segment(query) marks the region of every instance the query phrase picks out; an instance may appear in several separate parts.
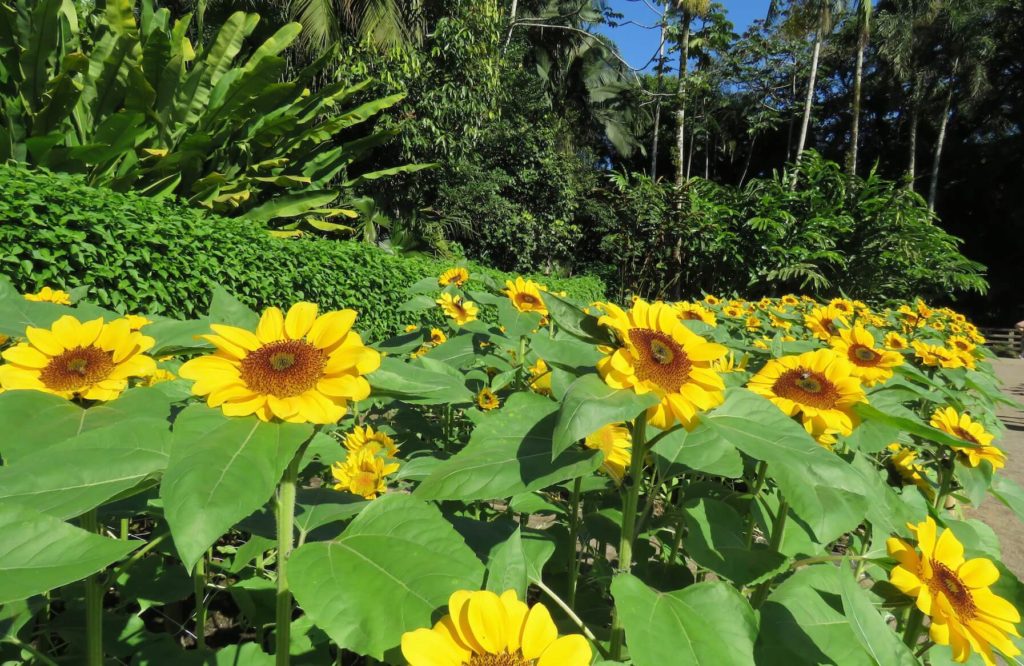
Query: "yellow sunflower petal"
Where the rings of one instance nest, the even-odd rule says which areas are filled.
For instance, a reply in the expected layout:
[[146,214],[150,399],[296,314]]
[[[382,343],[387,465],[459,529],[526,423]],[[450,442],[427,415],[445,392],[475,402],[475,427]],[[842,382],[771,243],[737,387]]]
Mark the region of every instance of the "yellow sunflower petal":
[[[260,341],[255,334],[250,331],[238,327],[219,324],[212,324],[210,328],[219,336],[230,343],[238,347],[248,351],[253,351],[259,348],[261,345]],[[210,338],[213,336],[207,336],[210,341],[215,342]]]
[[41,369],[47,366],[50,362],[51,358],[37,349],[27,344],[20,344],[3,351],[2,357],[7,361],[25,367],[35,369]]
[[988,587],[996,582],[1000,578],[1000,573],[991,560],[984,558],[974,558],[963,563],[957,571],[957,575],[967,587],[974,588]]
[[67,347],[63,344],[58,336],[49,330],[30,326],[26,328],[26,336],[29,342],[38,350],[50,356],[56,356],[65,351]]
[[528,660],[539,658],[545,651],[558,637],[558,631],[547,608],[542,604],[538,603],[531,607],[524,622],[520,642],[523,656]]
[[260,318],[256,331],[256,335],[263,344],[281,340],[285,338],[284,323],[284,316],[281,310],[275,307],[270,307],[263,312]]
[[474,592],[468,603],[468,611],[467,618],[473,634],[479,644],[488,653],[497,654],[505,650],[508,644],[508,618],[505,608],[500,599],[495,593],[488,591]]
[[325,349],[332,347],[342,340],[350,331],[358,314],[354,310],[346,309],[347,310],[335,311],[326,313],[317,318],[311,327],[307,336],[308,340],[318,348]]
[[316,304],[307,302],[300,302],[294,304],[289,310],[285,318],[284,326],[286,335],[291,339],[296,340],[303,338],[310,330],[317,317],[318,308]]
[[536,666],[588,666],[592,659],[592,651],[589,643],[583,636],[576,634],[561,637],[552,643],[543,653],[538,661]]
[[460,666],[468,660],[470,655],[468,651],[461,648],[441,634],[430,629],[421,628],[404,634],[401,639],[401,651],[410,666]]

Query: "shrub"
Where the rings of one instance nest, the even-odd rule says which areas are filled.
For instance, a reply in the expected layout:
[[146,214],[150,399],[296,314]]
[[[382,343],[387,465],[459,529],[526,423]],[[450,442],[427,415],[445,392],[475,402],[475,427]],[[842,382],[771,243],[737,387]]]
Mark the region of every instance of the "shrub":
[[[7,165],[0,168],[0,270],[21,291],[33,291],[42,284],[65,288],[88,287],[90,301],[123,312],[134,311],[178,317],[194,317],[207,311],[211,286],[218,282],[250,307],[285,306],[297,300],[311,300],[326,308],[353,307],[361,313],[360,328],[372,339],[381,339],[398,331],[410,316],[397,309],[406,299],[406,287],[426,277],[440,274],[451,263],[428,258],[403,258],[362,243],[318,239],[282,240],[249,222],[219,217],[175,203],[90,187],[77,177]],[[603,297],[603,285],[597,278],[541,279],[554,290],[564,290],[585,302]],[[503,281],[506,274],[470,263],[469,271]]]

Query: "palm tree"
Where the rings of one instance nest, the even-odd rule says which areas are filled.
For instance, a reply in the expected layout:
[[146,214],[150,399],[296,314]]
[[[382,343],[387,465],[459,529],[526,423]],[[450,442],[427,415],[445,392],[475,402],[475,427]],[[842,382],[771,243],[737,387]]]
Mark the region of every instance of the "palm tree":
[[[813,29],[814,35],[810,73],[805,98],[801,129],[799,134],[795,161],[799,162],[805,148],[814,98],[821,49],[826,36],[830,34],[835,24],[834,18],[845,10],[846,0],[793,0],[786,21],[786,28],[802,32]],[[772,23],[781,13],[781,0],[771,0],[768,13],[768,21]]]
[[323,51],[339,41],[345,35],[352,35],[382,48],[405,47],[421,43],[425,36],[423,21],[423,3],[419,0],[288,0],[289,14],[303,26],[303,35],[309,48],[315,51]]
[[864,54],[870,35],[870,21],[873,9],[871,0],[857,0],[857,4],[855,9],[857,25],[857,51],[853,92],[850,146],[847,161],[847,168],[849,176],[855,176],[857,167],[863,74]]
[[677,112],[677,148],[678,162],[676,176],[676,185],[681,186],[685,178],[685,132],[687,77],[690,46],[691,24],[695,18],[706,16],[712,6],[710,0],[676,0],[676,10],[680,12],[681,16],[679,25],[682,30],[680,45],[679,76],[677,94],[679,98],[679,108]]

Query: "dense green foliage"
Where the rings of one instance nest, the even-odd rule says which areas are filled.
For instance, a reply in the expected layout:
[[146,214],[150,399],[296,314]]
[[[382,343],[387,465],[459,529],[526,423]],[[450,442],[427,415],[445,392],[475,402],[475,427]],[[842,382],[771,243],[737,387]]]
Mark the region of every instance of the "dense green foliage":
[[653,182],[645,176],[615,174],[590,210],[605,217],[594,218],[590,254],[599,260],[591,269],[617,288],[620,296],[631,291],[662,298],[694,291],[721,294],[735,293],[758,297],[780,291],[839,294],[874,302],[923,296],[937,300],[958,292],[984,292],[983,267],[959,254],[960,240],[940,229],[921,196],[873,172],[865,179],[847,177],[837,165],[809,152],[797,170],[756,179],[739,188],[693,177],[681,188]]
[[[179,317],[194,317],[207,312],[211,287],[219,283],[251,307],[286,306],[298,300],[311,300],[326,308],[354,307],[360,314],[360,329],[374,339],[384,339],[411,321],[412,314],[398,309],[407,299],[406,287],[427,277],[436,277],[453,263],[429,258],[396,256],[366,244],[318,239],[284,240],[267,235],[259,226],[242,220],[223,218],[177,204],[89,187],[79,177],[30,171],[21,167],[0,167],[0,269],[21,291],[34,291],[42,285],[72,289],[87,286],[90,301],[123,312],[143,312]],[[595,278],[541,279],[554,290],[564,290],[583,301],[603,298],[603,285]],[[504,281],[506,275],[468,262],[470,273]]]
[[401,94],[356,102],[369,81],[315,85],[327,56],[287,79],[288,61],[282,54],[301,33],[298,23],[284,24],[257,46],[246,43],[260,22],[260,15],[234,11],[204,45],[189,40],[190,17],[172,17],[168,9],[141,11],[137,22],[134,0],[109,1],[103,20],[77,15],[71,3],[19,1],[0,10],[2,128],[0,132],[0,157],[86,175],[91,183],[158,197],[174,193],[195,205],[260,221],[305,216],[316,228],[334,229],[327,220],[347,213],[332,204],[355,184],[403,170],[396,168],[358,175],[347,172],[351,164],[394,134],[353,130],[402,100]]

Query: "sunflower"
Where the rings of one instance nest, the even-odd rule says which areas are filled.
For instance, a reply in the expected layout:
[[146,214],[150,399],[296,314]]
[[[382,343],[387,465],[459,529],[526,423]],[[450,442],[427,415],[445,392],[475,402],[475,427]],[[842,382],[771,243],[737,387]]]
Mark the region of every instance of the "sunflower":
[[987,558],[964,559],[964,547],[948,528],[939,535],[935,521],[929,517],[917,525],[907,524],[918,540],[916,547],[903,539],[894,537],[887,540],[887,551],[898,563],[890,573],[890,582],[903,593],[915,598],[916,607],[931,618],[929,637],[937,644],[950,646],[955,662],[965,662],[973,652],[979,653],[987,666],[995,666],[993,646],[1009,658],[1022,653],[1007,636],[1020,636],[1015,626],[1022,618],[1011,603],[996,595],[988,588],[1000,578],[999,569]]
[[409,333],[411,333],[417,331],[420,327],[415,324],[411,324],[406,326],[405,325],[404,332]]
[[64,291],[53,289],[47,286],[42,288],[39,292],[32,294],[23,294],[25,300],[36,302],[48,302],[63,305],[71,305],[70,294]]
[[367,449],[374,453],[383,453],[390,457],[395,457],[398,451],[398,446],[390,436],[381,431],[374,431],[372,427],[355,426],[351,433],[345,434],[344,447],[351,452]]
[[822,445],[828,446],[835,442],[835,434],[850,435],[858,420],[852,408],[855,404],[866,401],[865,393],[849,362],[831,349],[819,349],[814,351],[770,360],[749,382],[748,389],[769,399],[789,416],[800,416],[805,429]]
[[697,423],[697,413],[722,404],[724,384],[721,378],[712,368],[712,363],[726,355],[727,349],[722,345],[711,343],[689,330],[678,318],[673,307],[661,302],[650,304],[639,298],[628,313],[609,303],[608,313],[599,319],[599,323],[612,329],[618,340],[618,347],[601,349],[608,354],[596,364],[599,373],[608,385],[617,389],[630,389],[639,394],[653,392],[661,401],[647,410],[648,421],[657,428],[666,429],[678,421],[689,429]]
[[422,628],[402,634],[401,651],[410,666],[589,666],[592,659],[592,649],[584,636],[573,634],[560,637],[548,609],[541,602],[529,607],[518,599],[514,590],[507,590],[499,596],[492,591],[456,591],[451,595],[448,605],[449,614],[441,618],[432,629]]
[[523,312],[536,312],[543,316],[548,316],[548,310],[541,295],[541,291],[547,291],[544,287],[533,281],[517,277],[515,281],[507,280],[504,292],[518,311]]
[[898,308],[897,313],[900,317],[902,321],[903,331],[909,332],[921,326],[925,323],[925,318],[909,306],[905,304]]
[[903,480],[916,486],[930,499],[934,498],[934,490],[925,477],[925,469],[916,462],[917,454],[914,450],[894,442],[888,445],[888,450],[892,451],[890,461],[896,471]]
[[140,383],[141,386],[150,387],[168,381],[172,381],[178,378],[177,376],[165,369],[157,367],[153,372],[153,373],[145,377]]
[[623,424],[608,424],[586,437],[584,442],[586,447],[603,452],[604,458],[601,469],[611,477],[617,485],[621,484],[631,459],[631,433]]
[[711,305],[718,305],[722,302],[719,298],[711,294],[706,294],[703,299],[706,304]]
[[70,399],[77,398],[105,401],[117,398],[127,387],[130,377],[145,377],[156,371],[155,361],[144,353],[155,345],[153,338],[132,331],[128,322],[121,318],[105,324],[101,317],[84,323],[69,315],[63,315],[48,329],[28,326],[25,336],[28,340],[8,348],[1,355],[8,362],[0,366],[0,386],[8,390],[25,389],[42,391]]
[[534,365],[529,368],[530,376],[530,388],[536,392],[543,395],[550,395],[552,388],[552,377],[551,370],[543,359],[538,359]]
[[828,303],[828,307],[831,308],[845,316],[853,316],[855,309],[854,303],[848,299],[838,298],[834,298]]
[[738,362],[733,352],[729,351],[727,355],[714,361],[711,368],[720,373],[727,373],[741,371],[745,371],[747,366],[748,356],[744,354]]
[[843,312],[831,305],[827,306],[817,307],[808,314],[804,316],[804,326],[809,329],[814,336],[823,341],[828,341],[833,337],[838,335],[839,329],[835,323],[838,322],[845,327],[849,325]]
[[700,321],[708,325],[713,327],[717,325],[717,321],[715,315],[712,311],[698,303],[681,302],[674,304],[677,314],[681,320],[689,320]]
[[722,309],[722,313],[728,317],[733,318],[739,318],[745,316],[745,309],[741,306],[733,304],[729,304]]
[[431,343],[435,345],[439,345],[447,341],[447,335],[441,329],[435,328],[431,328],[430,337]]
[[499,407],[500,403],[499,399],[489,387],[483,387],[476,396],[476,401],[479,408],[485,411],[493,410]]
[[762,328],[762,323],[759,318],[753,315],[749,315],[745,320],[745,326],[748,331],[754,331],[758,330]]
[[787,294],[782,296],[780,300],[784,304],[788,306],[795,306],[800,303],[800,299],[796,296],[792,294]]
[[964,367],[963,359],[954,351],[941,346],[926,343],[915,340],[912,344],[916,356],[924,365],[934,367],[940,367],[950,369]]
[[215,334],[201,336],[217,348],[214,354],[193,359],[185,363],[178,372],[182,378],[194,380],[193,393],[206,397],[209,407],[220,407],[227,416],[244,416],[255,414],[264,422],[276,417],[288,422],[335,423],[346,413],[348,401],[366,399],[370,393],[370,387],[364,376],[380,367],[380,353],[363,345],[362,338],[351,329],[357,315],[350,309],[319,314],[316,304],[301,302],[293,305],[285,315],[277,308],[269,308],[262,314],[255,332],[231,326],[216,324],[210,326]]
[[460,326],[473,321],[477,320],[478,308],[475,303],[465,300],[461,296],[444,293],[435,302],[440,305],[445,314],[453,319]]
[[948,347],[959,352],[968,353],[973,352],[976,347],[976,344],[966,337],[961,335],[951,335],[948,339],[946,343]]
[[906,338],[894,331],[886,334],[884,340],[885,346],[893,350],[904,350],[909,348],[909,344]]
[[841,330],[837,337],[832,338],[831,344],[835,351],[849,360],[852,365],[852,375],[860,378],[864,385],[869,387],[888,380],[893,374],[892,368],[902,364],[903,358],[900,353],[876,348],[873,335],[859,324],[852,328]]
[[931,426],[957,438],[976,445],[972,447],[953,447],[962,457],[970,467],[977,467],[982,460],[988,460],[995,469],[1003,468],[1006,457],[1003,451],[991,444],[994,439],[994,435],[987,432],[981,424],[975,421],[966,413],[960,414],[950,406],[936,410],[933,414],[930,421]]
[[447,270],[441,274],[438,280],[439,285],[443,287],[454,283],[455,285],[460,287],[464,285],[470,278],[468,270],[462,267],[456,267]]
[[772,326],[777,329],[782,330],[789,331],[792,327],[792,322],[787,320],[783,319],[774,313],[770,313],[769,315]]
[[355,451],[350,452],[345,461],[333,463],[331,469],[332,476],[336,482],[333,487],[336,490],[349,492],[367,499],[373,499],[387,491],[386,477],[399,469],[400,465],[396,462],[388,462],[371,447],[364,447]]

